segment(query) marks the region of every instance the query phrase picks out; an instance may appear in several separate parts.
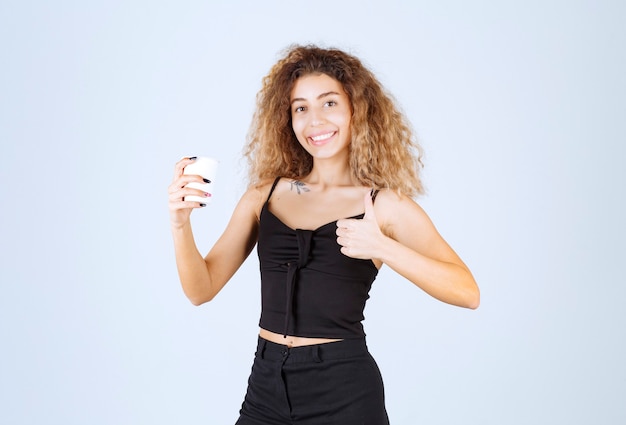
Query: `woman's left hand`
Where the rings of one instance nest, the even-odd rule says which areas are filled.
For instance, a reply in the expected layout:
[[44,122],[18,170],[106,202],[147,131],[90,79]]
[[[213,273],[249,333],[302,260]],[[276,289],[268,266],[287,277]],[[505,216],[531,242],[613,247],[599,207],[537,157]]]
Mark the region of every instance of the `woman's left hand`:
[[367,192],[364,198],[365,212],[363,219],[341,219],[337,221],[337,241],[341,248],[341,253],[352,258],[363,259],[375,259],[385,237],[381,231],[376,218],[371,193]]

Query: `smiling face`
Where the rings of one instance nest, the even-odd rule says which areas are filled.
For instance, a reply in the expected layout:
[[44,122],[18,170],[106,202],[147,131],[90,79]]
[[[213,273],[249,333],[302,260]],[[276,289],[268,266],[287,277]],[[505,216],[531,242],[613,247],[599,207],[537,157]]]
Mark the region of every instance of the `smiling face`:
[[325,74],[310,74],[299,78],[295,83],[291,93],[291,106],[292,128],[299,142],[308,153],[312,155],[314,159],[324,159],[336,157],[348,159],[349,146],[351,138],[350,129],[350,123],[352,112],[349,98],[340,82]]

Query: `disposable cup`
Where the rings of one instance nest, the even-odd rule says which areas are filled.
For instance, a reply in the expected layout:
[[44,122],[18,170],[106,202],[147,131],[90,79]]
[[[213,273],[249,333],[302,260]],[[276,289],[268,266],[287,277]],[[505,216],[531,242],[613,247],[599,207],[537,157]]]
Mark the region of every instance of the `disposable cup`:
[[[196,188],[208,193],[212,193],[217,172],[218,162],[216,159],[209,157],[197,157],[194,161],[185,167],[184,174],[193,175],[199,175],[210,182],[208,183],[204,183],[192,182],[187,184],[187,187]],[[211,197],[207,197],[191,195],[185,197],[185,201],[194,201],[207,204],[211,202]]]

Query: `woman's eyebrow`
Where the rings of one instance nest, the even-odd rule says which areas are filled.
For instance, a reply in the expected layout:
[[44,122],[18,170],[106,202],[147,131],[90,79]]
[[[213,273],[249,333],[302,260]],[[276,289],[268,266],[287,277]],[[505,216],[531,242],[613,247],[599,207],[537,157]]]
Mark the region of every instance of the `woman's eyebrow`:
[[[319,95],[317,97],[318,100],[327,96],[332,95],[338,95],[340,94],[334,91],[328,91],[330,92],[326,92]],[[294,102],[301,101],[306,101],[306,99],[304,98],[295,98],[291,100],[292,105]]]

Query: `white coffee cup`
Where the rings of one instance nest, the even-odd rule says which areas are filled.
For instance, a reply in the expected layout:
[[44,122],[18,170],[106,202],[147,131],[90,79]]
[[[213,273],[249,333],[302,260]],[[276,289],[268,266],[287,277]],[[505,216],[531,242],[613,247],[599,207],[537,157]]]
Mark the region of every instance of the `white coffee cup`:
[[[184,174],[193,175],[200,175],[205,179],[209,180],[209,183],[204,183],[192,182],[187,184],[187,187],[196,188],[208,193],[212,193],[212,190],[216,176],[218,163],[219,163],[216,159],[208,157],[197,157],[194,161],[185,167]],[[211,202],[211,197],[205,197],[192,195],[190,196],[185,196],[185,201],[194,201],[207,204]]]

